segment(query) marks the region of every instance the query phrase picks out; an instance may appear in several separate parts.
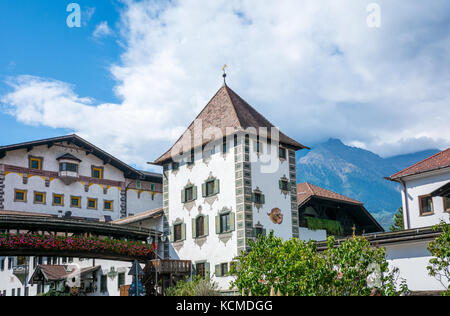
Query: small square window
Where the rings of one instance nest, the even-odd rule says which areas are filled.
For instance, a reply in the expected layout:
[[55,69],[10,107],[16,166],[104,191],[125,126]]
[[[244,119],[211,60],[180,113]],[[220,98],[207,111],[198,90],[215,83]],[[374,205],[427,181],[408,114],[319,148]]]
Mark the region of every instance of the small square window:
[[56,206],[63,206],[64,204],[64,196],[59,194],[54,194],[53,197],[53,205]]
[[285,191],[289,191],[289,182],[285,180],[283,180],[280,182],[281,188],[281,190]]
[[89,198],[87,204],[88,202],[87,207],[89,209],[97,209],[97,199],[95,199]]
[[34,195],[34,203],[37,204],[45,204],[46,202],[46,194],[41,192],[35,192]]
[[103,169],[101,168],[96,167],[92,167],[92,178],[102,179],[103,177]]
[[29,167],[30,169],[34,169],[41,170],[42,168],[42,158],[32,157],[30,157],[29,160]]
[[260,193],[254,193],[254,203],[257,204],[262,204],[262,194]]
[[26,202],[26,192],[28,191],[22,190],[15,190],[15,194],[14,199],[15,202]]
[[172,170],[175,171],[179,170],[179,163],[175,162],[173,162],[172,165]]
[[104,201],[104,210],[107,211],[112,211],[113,209],[113,201]]
[[81,197],[71,197],[71,207],[78,208],[82,207],[81,206]]

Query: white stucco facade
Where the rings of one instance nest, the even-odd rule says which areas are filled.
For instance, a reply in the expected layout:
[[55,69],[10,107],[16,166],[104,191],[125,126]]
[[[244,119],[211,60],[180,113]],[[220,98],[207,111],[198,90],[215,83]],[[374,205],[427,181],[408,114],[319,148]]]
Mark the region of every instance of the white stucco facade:
[[444,197],[432,197],[433,212],[430,214],[421,214],[420,205],[420,197],[429,195],[432,192],[448,183],[450,180],[450,168],[445,168],[437,171],[423,173],[416,175],[402,178],[405,184],[402,188],[402,196],[403,210],[408,210],[404,212],[404,218],[405,228],[416,228],[432,226],[438,224],[443,221],[450,223],[450,213],[444,209]]
[[385,246],[386,250],[386,258],[391,268],[395,267],[399,269],[399,281],[404,278],[410,291],[442,291],[447,289],[443,286],[447,283],[444,279],[444,285],[435,278],[430,276],[428,273],[427,266],[430,265],[429,260],[433,258],[427,249],[429,241],[417,241],[419,242],[405,243],[397,243]]
[[[248,246],[248,241],[256,238],[255,233],[257,226],[264,234],[274,230],[275,236],[288,240],[293,237],[293,225],[291,192],[282,192],[279,182],[283,178],[291,182],[290,176],[294,173],[288,159],[278,159],[278,146],[273,149],[276,153],[275,158],[267,153],[267,143],[264,144],[262,152],[256,153],[251,139],[246,139],[245,134],[238,134],[235,141],[229,136],[227,143],[227,151],[224,155],[222,148],[222,142],[216,142],[213,154],[204,160],[201,152],[195,153],[195,164],[189,164],[184,160],[175,171],[172,163],[165,166],[164,193],[166,213],[170,230],[173,236],[174,225],[185,224],[184,240],[172,242],[170,249],[170,257],[176,259],[191,260],[194,267],[199,263],[206,263],[209,275],[219,285],[220,289],[225,291],[230,289],[231,277],[217,275],[218,265],[229,264]],[[231,212],[233,216],[232,231],[225,233],[217,232],[216,217],[225,212]],[[206,216],[208,223],[207,236],[194,237],[193,222],[199,216]],[[202,192],[204,183],[214,179],[219,180],[220,186],[219,193],[209,197],[203,197]],[[183,190],[190,186],[195,186],[197,195],[195,200],[187,203],[182,201]],[[275,223],[270,216],[273,209],[281,210],[282,220]],[[263,166],[274,162],[269,159],[276,159],[275,168],[267,173]],[[255,193],[263,194],[263,202],[259,204],[252,200]],[[292,187],[295,188],[295,176]],[[295,211],[297,206],[295,202]]]

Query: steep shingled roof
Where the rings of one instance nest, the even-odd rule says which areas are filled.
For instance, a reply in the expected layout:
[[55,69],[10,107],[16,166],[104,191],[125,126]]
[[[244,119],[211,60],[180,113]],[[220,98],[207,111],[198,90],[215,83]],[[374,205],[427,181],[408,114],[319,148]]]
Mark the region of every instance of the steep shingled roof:
[[[189,145],[191,150],[195,146],[207,144],[210,140],[203,138],[203,135],[194,135],[195,122],[201,120],[202,124],[202,133],[209,128],[219,128],[224,136],[228,136],[239,130],[244,130],[251,127],[257,128],[264,127],[268,129],[268,137],[270,137],[270,128],[276,127],[225,84],[218,91],[215,95],[183,134],[171,148],[159,158],[155,162],[155,164],[160,164],[172,158],[171,150],[175,147],[185,142]],[[280,132],[280,142],[298,150],[308,148]]]
[[305,182],[297,185],[298,199],[298,205],[301,205],[311,197],[314,196],[321,197],[327,199],[349,203],[359,205],[363,205],[363,203],[340,194],[327,190],[309,183]]
[[440,169],[447,167],[450,167],[450,148],[442,151],[413,165],[403,170],[398,172],[387,179],[393,181],[395,181],[406,176],[418,174],[429,171]]

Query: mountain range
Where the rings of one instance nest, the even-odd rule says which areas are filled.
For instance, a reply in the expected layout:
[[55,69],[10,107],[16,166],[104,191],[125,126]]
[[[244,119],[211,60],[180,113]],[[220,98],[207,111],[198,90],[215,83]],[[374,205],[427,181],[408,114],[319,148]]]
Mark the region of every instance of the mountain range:
[[326,142],[319,144],[308,151],[300,151],[297,164],[298,183],[307,182],[344,195],[362,202],[371,213],[387,231],[392,224],[394,214],[401,206],[400,185],[384,179],[384,178],[437,153],[439,149],[431,149],[409,154],[383,158],[372,152],[360,148],[347,146],[340,139],[331,139]]

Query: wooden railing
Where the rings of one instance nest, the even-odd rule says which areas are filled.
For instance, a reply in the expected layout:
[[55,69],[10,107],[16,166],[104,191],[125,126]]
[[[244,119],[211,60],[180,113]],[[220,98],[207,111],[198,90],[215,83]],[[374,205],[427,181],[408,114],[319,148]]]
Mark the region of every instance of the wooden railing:
[[160,259],[156,260],[149,261],[147,265],[144,270],[146,273],[150,273],[155,272],[155,264],[158,273],[163,274],[185,274],[189,275],[191,272],[191,261],[185,260],[169,260]]

